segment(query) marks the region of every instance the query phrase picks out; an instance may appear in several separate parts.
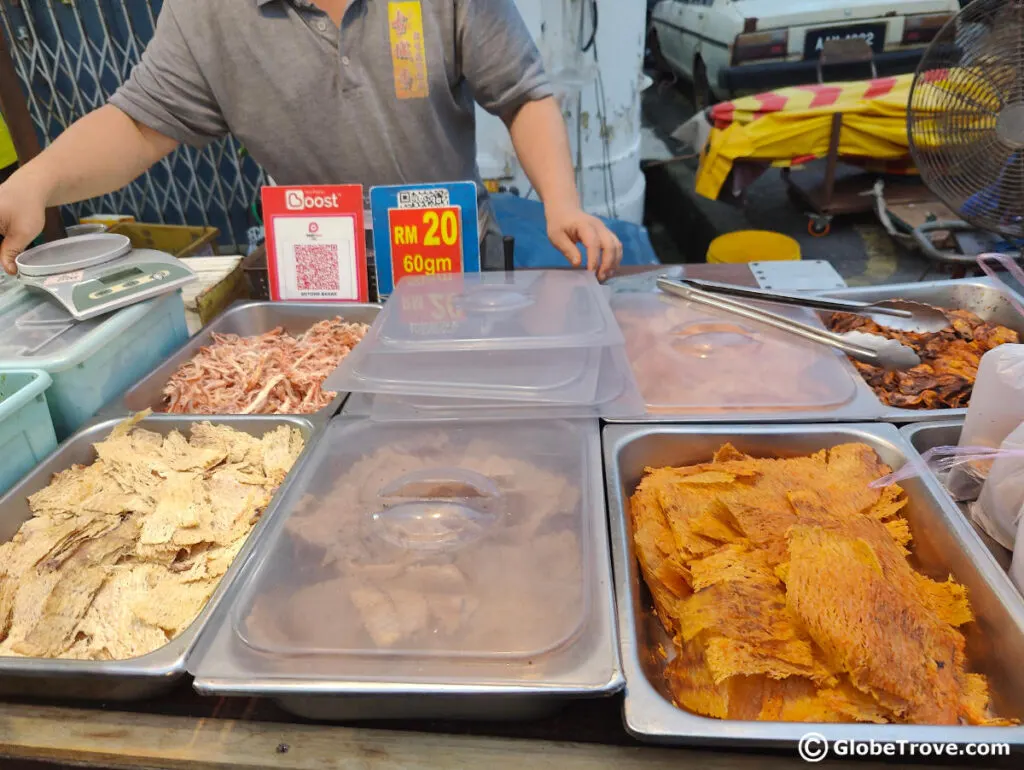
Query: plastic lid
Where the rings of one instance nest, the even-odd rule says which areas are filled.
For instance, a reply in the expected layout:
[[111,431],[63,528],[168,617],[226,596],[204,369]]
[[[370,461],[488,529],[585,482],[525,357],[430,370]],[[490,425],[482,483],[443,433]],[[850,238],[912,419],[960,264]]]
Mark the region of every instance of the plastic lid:
[[596,425],[561,421],[465,424],[427,423],[382,425],[365,421],[333,420],[276,513],[277,526],[195,674],[206,679],[294,678],[331,680],[341,677],[378,681],[404,677],[448,683],[482,667],[501,679],[523,679],[522,669],[543,672],[546,656],[559,654],[579,638],[594,605],[594,534],[589,517],[594,482],[600,483],[600,465],[591,441]]
[[[848,364],[833,350],[725,313],[654,294],[622,294],[612,297],[612,307],[625,336],[627,353],[649,413],[673,413],[701,410],[838,408],[856,395],[856,382]],[[789,311],[804,321],[814,321],[814,315],[803,310]]]
[[71,237],[47,243],[24,252],[15,259],[19,273],[31,277],[41,277],[81,270],[103,264],[129,253],[131,249],[131,242],[127,236],[107,233],[99,233]]
[[381,352],[372,330],[324,383],[324,388],[337,392],[356,392],[424,396],[464,399],[480,398],[539,403],[593,403],[596,393],[602,350],[597,348],[521,350],[473,350],[391,353]]
[[603,349],[595,394],[592,400],[560,403],[554,401],[545,403],[484,399],[450,398],[426,396],[354,393],[346,404],[346,413],[368,416],[375,420],[386,422],[402,420],[465,420],[516,419],[617,418],[638,417],[644,415],[644,404],[622,345]]
[[620,343],[622,338],[602,289],[591,273],[561,270],[406,277],[399,283],[377,321],[378,342],[383,350],[392,351],[577,348],[598,347]]

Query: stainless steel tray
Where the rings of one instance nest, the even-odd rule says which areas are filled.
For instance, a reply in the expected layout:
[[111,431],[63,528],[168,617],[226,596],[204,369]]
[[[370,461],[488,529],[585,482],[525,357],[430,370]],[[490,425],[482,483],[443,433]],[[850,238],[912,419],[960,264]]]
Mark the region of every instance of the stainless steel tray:
[[[936,446],[957,446],[964,424],[964,418],[932,422],[915,423],[903,427],[900,432],[919,456]],[[988,535],[970,518],[966,504],[958,504],[950,497],[950,503],[956,505],[975,532],[1003,570],[1008,572],[1012,559],[1012,552],[1004,547]],[[941,485],[943,480],[937,479]]]
[[[756,411],[752,410],[730,410],[681,413],[652,414],[637,418],[604,420],[612,424],[663,423],[693,423],[712,424],[741,422],[746,423],[771,424],[853,422],[877,421],[903,424],[966,416],[966,409],[924,410],[899,409],[884,405],[850,363],[845,361],[856,383],[856,394],[844,405],[830,409]],[[968,279],[885,285],[830,291],[826,296],[864,301],[873,301],[901,297],[952,309],[968,309],[984,319],[1002,324],[1024,335],[1024,317],[1020,316],[998,286],[988,277]],[[1014,294],[1018,301],[1024,303],[1024,297]]]
[[[0,695],[124,701],[148,698],[170,690],[186,673],[186,659],[204,628],[239,576],[245,563],[258,547],[273,512],[273,501],[226,573],[206,606],[187,630],[159,650],[138,658],[122,661],[87,661],[8,657],[0,655]],[[0,543],[10,540],[24,522],[31,518],[26,498],[50,484],[53,475],[75,464],[88,464],[96,459],[93,445],[107,436],[121,420],[113,419],[94,422],[73,436],[17,485],[0,498]],[[165,435],[175,429],[186,432],[191,425],[202,422],[224,425],[259,436],[282,425],[290,425],[300,430],[308,443],[296,466],[300,465],[316,440],[315,426],[307,419],[296,417],[197,417],[160,415],[144,419],[139,426]],[[275,497],[279,497],[295,476],[293,471]]]
[[[723,442],[732,442],[741,451],[760,456],[794,456],[849,442],[864,442],[876,450],[883,461],[898,469],[912,450],[891,425],[856,424],[848,425],[751,426],[607,426],[604,431],[605,461],[623,666],[626,678],[625,719],[627,729],[638,737],[655,742],[685,744],[705,743],[792,746],[808,733],[818,733],[833,741],[997,742],[1024,745],[1024,727],[1004,728],[847,724],[833,725],[728,721],[702,717],[673,706],[663,681],[664,664],[656,652],[659,643],[668,651],[673,646],[654,614],[651,601],[636,561],[626,505],[646,468],[707,461]],[[918,478],[903,484],[912,501],[905,513],[914,536],[916,561],[926,571],[943,575],[951,573],[968,588],[978,620],[965,630],[972,669],[989,676],[995,707],[1003,716],[1024,718],[1024,671],[1019,664],[1024,651],[1024,601],[933,478]]]
[[[949,309],[963,309],[973,312],[984,320],[998,323],[1016,331],[1024,337],[1024,318],[1015,309],[1004,293],[1008,292],[1019,302],[1024,304],[1024,297],[1007,287],[1003,288],[987,277],[960,280],[938,281],[853,288],[837,291],[828,292],[828,296],[870,302],[899,297],[922,302]],[[942,419],[965,418],[967,409],[911,410],[888,407],[880,403],[881,413],[880,420],[893,423],[909,423]]]
[[[337,304],[290,302],[261,302],[235,303],[200,331],[159,366],[123,395],[121,399],[101,412],[103,416],[117,416],[134,413],[149,408],[157,410],[161,407],[163,388],[178,368],[197,354],[200,348],[211,344],[213,333],[253,336],[264,333],[280,326],[288,333],[295,335],[305,332],[316,322],[338,316],[349,322],[372,324],[382,307],[376,304]],[[301,415],[317,422],[326,420],[338,413],[348,394],[339,393],[329,406],[314,415]]]
[[[600,434],[596,420],[586,434],[588,461],[595,469],[587,496],[590,513],[596,601],[591,616],[573,644],[574,657],[573,669],[534,681],[524,680],[513,684],[492,681],[469,659],[464,680],[445,684],[417,681],[430,672],[415,675],[399,674],[387,682],[370,678],[276,677],[234,673],[228,679],[223,672],[236,666],[230,662],[236,653],[248,662],[248,657],[236,645],[235,619],[252,602],[252,576],[269,553],[253,558],[215,618],[189,665],[196,691],[204,695],[274,698],[284,710],[306,719],[333,722],[378,719],[446,719],[501,722],[534,719],[552,714],[574,699],[608,697],[620,691],[624,685],[614,611],[615,601],[607,528],[605,490],[602,482]],[[286,523],[287,515],[306,493],[305,475],[316,470],[315,456],[296,476],[286,495],[279,497],[271,514],[275,524],[266,536],[269,543]]]

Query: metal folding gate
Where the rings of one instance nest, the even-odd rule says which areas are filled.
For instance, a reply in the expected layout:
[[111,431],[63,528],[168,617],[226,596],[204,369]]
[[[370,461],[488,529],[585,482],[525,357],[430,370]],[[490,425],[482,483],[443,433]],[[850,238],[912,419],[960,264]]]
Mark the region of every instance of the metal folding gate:
[[[162,0],[0,0],[0,32],[7,35],[17,70],[27,94],[30,110],[43,142],[51,141],[76,119],[101,105],[128,77],[153,33]],[[264,177],[261,170],[250,158],[244,157],[237,142],[231,137],[201,150],[181,148],[122,191],[68,207],[65,215],[70,223],[84,213],[102,212],[131,214],[141,221],[175,224],[205,224],[221,228],[223,243],[246,244],[246,231],[253,222],[250,211]]]

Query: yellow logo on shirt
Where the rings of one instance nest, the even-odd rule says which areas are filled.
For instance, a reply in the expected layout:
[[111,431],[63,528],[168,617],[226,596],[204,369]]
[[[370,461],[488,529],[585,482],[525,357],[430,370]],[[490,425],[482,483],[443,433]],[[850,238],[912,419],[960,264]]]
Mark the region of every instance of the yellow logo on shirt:
[[395,82],[396,97],[400,99],[426,98],[429,94],[428,75],[421,3],[417,1],[389,2],[388,7],[389,30]]

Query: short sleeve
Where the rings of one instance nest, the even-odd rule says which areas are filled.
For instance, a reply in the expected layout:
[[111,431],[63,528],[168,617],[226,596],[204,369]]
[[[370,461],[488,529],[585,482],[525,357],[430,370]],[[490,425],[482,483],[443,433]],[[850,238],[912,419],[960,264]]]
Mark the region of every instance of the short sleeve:
[[515,5],[514,0],[461,0],[457,4],[457,31],[462,73],[472,89],[479,104],[490,113],[503,117],[512,116],[524,103],[552,96],[554,92],[546,75],[540,53]]
[[188,40],[179,23],[172,0],[166,0],[159,16],[154,36],[128,80],[110,99],[110,103],[138,122],[179,142],[200,148],[228,133],[228,126],[206,78],[191,51]]

